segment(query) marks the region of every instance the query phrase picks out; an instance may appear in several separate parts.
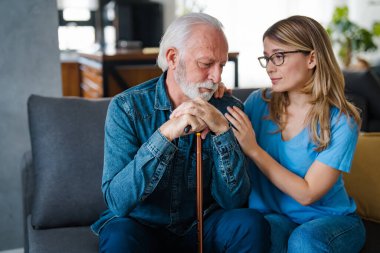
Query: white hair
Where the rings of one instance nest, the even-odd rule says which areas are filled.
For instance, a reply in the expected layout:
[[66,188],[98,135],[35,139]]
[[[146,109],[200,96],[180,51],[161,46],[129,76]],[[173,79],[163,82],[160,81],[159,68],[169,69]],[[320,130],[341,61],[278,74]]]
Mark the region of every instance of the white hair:
[[158,57],[157,60],[157,65],[165,72],[168,68],[168,64],[166,58],[166,53],[169,48],[176,48],[179,52],[180,55],[182,50],[183,51],[190,36],[192,31],[192,28],[196,25],[208,25],[213,27],[222,32],[224,36],[223,27],[221,22],[215,18],[207,14],[203,13],[190,13],[179,17],[173,21],[168,28],[161,39]]

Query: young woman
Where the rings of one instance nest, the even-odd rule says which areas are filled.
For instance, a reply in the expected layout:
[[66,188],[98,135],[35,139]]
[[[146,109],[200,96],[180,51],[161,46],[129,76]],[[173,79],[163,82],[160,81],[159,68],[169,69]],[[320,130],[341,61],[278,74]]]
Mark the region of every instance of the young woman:
[[355,212],[356,206],[345,190],[342,178],[342,172],[349,172],[357,141],[360,124],[359,114],[355,107],[346,100],[344,93],[344,79],[333,53],[329,38],[323,27],[313,19],[302,16],[293,16],[276,23],[267,30],[263,36],[264,56],[259,58],[261,66],[266,69],[272,83],[271,89],[260,90],[252,93],[245,103],[245,113],[236,107],[229,108],[225,116],[234,127],[234,133],[242,148],[250,160],[252,187],[249,202],[249,207],[264,213],[271,226],[272,252],[306,253],[321,252],[359,252],[365,241],[365,229],[361,220]]

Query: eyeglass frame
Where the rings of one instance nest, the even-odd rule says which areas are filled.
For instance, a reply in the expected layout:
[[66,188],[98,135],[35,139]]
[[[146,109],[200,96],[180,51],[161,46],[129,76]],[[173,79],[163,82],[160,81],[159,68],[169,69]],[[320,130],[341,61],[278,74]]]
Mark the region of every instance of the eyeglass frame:
[[[258,57],[258,61],[259,61],[261,67],[266,68],[267,68],[269,61],[270,61],[276,66],[280,66],[284,64],[285,60],[285,56],[286,54],[297,53],[309,54],[312,51],[300,50],[295,50],[291,51],[286,51],[276,52],[269,56],[270,57],[264,56]],[[275,64],[272,59],[273,57],[274,56],[279,54],[283,56],[283,58],[282,63],[278,64]],[[264,67],[260,59],[265,59],[266,61],[266,63]]]

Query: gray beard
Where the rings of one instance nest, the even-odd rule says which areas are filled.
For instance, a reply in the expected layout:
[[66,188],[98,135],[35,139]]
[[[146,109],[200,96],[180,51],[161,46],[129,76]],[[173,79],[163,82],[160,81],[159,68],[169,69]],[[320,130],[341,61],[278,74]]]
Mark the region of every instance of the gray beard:
[[[214,84],[211,80],[199,83],[192,83],[187,81],[186,78],[186,73],[184,65],[182,61],[180,60],[177,70],[174,75],[174,78],[177,83],[180,87],[184,94],[191,99],[194,99],[198,97],[205,101],[209,101],[218,87],[218,84]],[[205,88],[210,89],[213,91],[211,92],[201,92],[200,93],[199,88]]]

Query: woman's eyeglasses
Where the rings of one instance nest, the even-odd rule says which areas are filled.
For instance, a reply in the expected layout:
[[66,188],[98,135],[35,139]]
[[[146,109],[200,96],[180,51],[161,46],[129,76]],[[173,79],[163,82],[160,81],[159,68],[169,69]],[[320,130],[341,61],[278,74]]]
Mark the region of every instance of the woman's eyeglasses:
[[289,51],[277,52],[268,57],[266,56],[258,57],[260,64],[263,68],[266,68],[268,64],[269,60],[270,61],[276,66],[279,66],[283,64],[284,63],[284,59],[286,54],[297,53],[302,53],[306,54],[310,53],[310,51],[300,50],[297,50],[293,51]]

